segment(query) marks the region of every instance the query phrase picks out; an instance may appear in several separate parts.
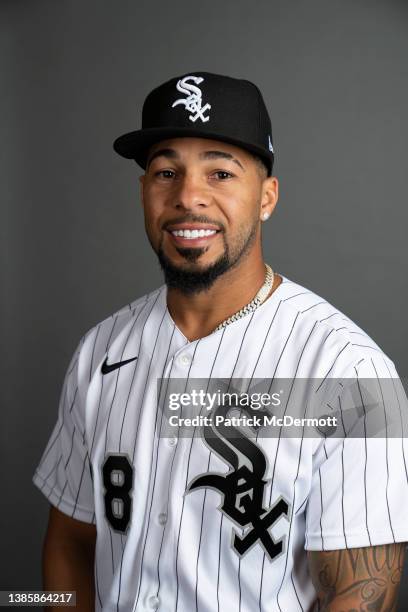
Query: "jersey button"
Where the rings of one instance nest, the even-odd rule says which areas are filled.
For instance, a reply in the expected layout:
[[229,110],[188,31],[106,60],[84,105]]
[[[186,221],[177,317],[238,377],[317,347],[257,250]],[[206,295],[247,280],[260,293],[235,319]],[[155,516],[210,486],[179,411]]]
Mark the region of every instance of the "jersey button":
[[149,597],[148,596],[147,603],[150,609],[155,610],[157,610],[159,606],[160,602],[160,600],[157,596],[153,595]]
[[179,360],[181,365],[187,366],[188,365],[191,363],[191,358],[188,354],[184,354],[182,355],[181,355]]
[[168,439],[168,444],[173,447],[174,446],[177,444],[177,437],[175,436],[170,436]]
[[160,513],[158,516],[158,521],[160,525],[165,525],[167,521],[167,514],[165,513]]

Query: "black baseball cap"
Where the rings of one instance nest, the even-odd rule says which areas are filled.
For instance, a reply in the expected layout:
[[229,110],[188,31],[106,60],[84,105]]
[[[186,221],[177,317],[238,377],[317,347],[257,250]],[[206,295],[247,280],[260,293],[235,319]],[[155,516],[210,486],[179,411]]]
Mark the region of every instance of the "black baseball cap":
[[192,72],[172,78],[154,89],[146,96],[142,111],[142,129],[126,133],[115,140],[113,146],[115,151],[123,157],[134,160],[144,169],[146,168],[148,149],[154,144],[162,140],[179,137],[197,137],[223,141],[242,148],[260,157],[267,167],[269,177],[272,172],[274,157],[271,122],[262,94],[255,84],[247,80],[205,72]]

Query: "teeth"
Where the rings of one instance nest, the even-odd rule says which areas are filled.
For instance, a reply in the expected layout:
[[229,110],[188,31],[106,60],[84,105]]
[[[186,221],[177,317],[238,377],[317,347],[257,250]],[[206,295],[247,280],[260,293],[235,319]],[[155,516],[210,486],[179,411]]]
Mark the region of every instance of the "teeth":
[[177,236],[189,239],[195,239],[201,237],[209,236],[215,234],[217,230],[207,230],[201,229],[199,230],[195,229],[191,230],[188,229],[184,230],[175,230],[171,232],[174,236]]

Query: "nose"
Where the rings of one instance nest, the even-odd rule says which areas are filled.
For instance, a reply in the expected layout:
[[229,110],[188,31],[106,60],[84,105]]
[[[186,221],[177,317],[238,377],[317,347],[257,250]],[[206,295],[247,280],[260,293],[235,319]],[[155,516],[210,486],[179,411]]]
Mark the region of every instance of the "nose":
[[198,176],[187,173],[179,179],[177,192],[174,195],[175,199],[174,202],[176,208],[188,210],[199,209],[207,207],[210,201],[210,197],[207,190]]

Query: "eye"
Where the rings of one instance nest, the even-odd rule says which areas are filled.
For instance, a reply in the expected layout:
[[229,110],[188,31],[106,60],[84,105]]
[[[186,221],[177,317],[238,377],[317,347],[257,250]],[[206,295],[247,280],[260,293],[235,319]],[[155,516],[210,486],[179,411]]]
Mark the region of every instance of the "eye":
[[213,175],[216,175],[218,179],[222,181],[232,177],[235,176],[231,173],[223,170],[218,170],[213,173]]
[[166,179],[170,179],[174,177],[175,176],[175,172],[171,170],[166,170],[161,170],[154,173],[154,176],[160,178]]

